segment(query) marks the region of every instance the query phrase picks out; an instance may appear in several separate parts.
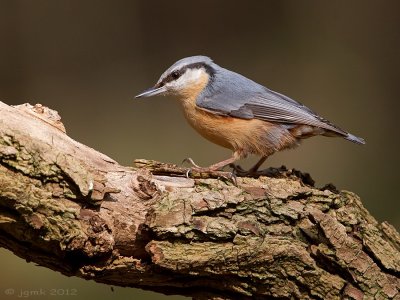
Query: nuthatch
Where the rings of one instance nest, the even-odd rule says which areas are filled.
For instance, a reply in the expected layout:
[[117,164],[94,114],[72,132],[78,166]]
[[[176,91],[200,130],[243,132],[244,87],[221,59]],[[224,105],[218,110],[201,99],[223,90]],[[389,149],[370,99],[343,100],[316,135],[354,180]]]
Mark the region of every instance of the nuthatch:
[[271,90],[239,74],[223,68],[214,63],[209,57],[201,56],[192,56],[180,60],[175,63],[162,74],[156,85],[139,94],[135,98],[159,95],[177,95],[183,108],[185,116],[190,125],[204,137],[214,143],[232,150],[233,154],[231,158],[214,164],[206,168],[199,167],[190,159],[194,169],[199,172],[214,172],[250,154],[260,155],[262,159],[246,173],[255,173],[267,157],[280,150],[296,147],[302,139],[317,135],[342,137],[357,144],[365,144],[364,140],[341,129],[317,114],[302,104],[286,96]]

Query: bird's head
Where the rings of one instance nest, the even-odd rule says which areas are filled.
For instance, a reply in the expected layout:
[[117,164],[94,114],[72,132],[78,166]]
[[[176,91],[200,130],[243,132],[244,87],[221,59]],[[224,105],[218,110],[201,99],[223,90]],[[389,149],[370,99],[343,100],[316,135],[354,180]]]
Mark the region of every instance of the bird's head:
[[180,60],[175,63],[163,73],[155,85],[136,96],[136,98],[153,96],[158,95],[168,95],[172,94],[187,97],[202,90],[208,83],[210,79],[215,73],[214,65],[211,59],[205,56],[192,56]]

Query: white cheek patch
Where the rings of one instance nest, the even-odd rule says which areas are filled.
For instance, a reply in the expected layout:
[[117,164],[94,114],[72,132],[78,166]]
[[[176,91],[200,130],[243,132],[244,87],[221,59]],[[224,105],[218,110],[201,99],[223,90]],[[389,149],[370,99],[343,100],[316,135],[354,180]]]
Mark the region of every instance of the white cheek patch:
[[184,82],[188,82],[195,83],[201,79],[204,72],[204,70],[202,69],[191,69],[189,70],[188,70],[182,75],[180,79]]
[[170,82],[172,83],[172,87],[177,90],[186,88],[198,83],[202,78],[204,76],[204,72],[206,72],[202,69],[189,69],[176,81],[174,82]]

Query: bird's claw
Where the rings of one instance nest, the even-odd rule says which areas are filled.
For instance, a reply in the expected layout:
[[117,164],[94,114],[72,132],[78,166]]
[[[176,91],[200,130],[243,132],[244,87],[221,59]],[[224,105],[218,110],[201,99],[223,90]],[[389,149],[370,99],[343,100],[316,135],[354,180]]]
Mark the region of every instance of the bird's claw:
[[235,186],[238,186],[237,181],[237,177],[236,175],[233,171],[228,173],[231,174],[228,176],[230,177],[226,179],[230,180]]
[[192,170],[190,169],[191,168],[187,169],[185,173],[185,177],[188,179]]
[[190,158],[185,158],[182,162],[181,164],[188,163],[193,167],[198,168],[202,168],[196,164],[193,160],[193,159],[189,157]]

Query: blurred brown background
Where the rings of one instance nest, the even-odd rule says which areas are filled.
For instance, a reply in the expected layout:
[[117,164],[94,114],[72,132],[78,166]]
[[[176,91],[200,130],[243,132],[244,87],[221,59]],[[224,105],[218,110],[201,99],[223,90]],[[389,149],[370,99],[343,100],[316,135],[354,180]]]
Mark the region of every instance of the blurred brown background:
[[[362,197],[364,204],[379,221],[387,220],[400,229],[400,203],[398,195],[399,142],[398,137],[400,46],[400,1],[251,1],[236,3],[229,1],[72,1],[40,0],[32,1],[0,0],[0,100],[8,104],[41,103],[59,111],[70,137],[105,153],[123,164],[131,164],[134,158],[145,158],[177,163],[189,156],[203,166],[228,157],[229,152],[204,140],[187,125],[175,100],[161,97],[134,101],[135,95],[155,83],[161,73],[175,61],[186,56],[201,54],[210,56],[219,64],[300,101],[343,128],[366,139],[368,145],[358,146],[341,139],[315,138],[305,141],[302,147],[274,155],[266,165],[294,167],[311,173],[319,186],[332,181],[341,189],[352,190]],[[52,271],[29,264],[5,250],[0,249],[0,298],[15,299],[20,291],[56,288],[77,288],[79,293],[74,299],[96,298],[101,299],[166,299],[166,296],[134,289],[115,288],[114,292],[107,286],[75,278],[68,278]],[[5,296],[4,291],[9,288],[15,289],[15,296]],[[250,158],[241,164],[249,166],[256,158]]]

